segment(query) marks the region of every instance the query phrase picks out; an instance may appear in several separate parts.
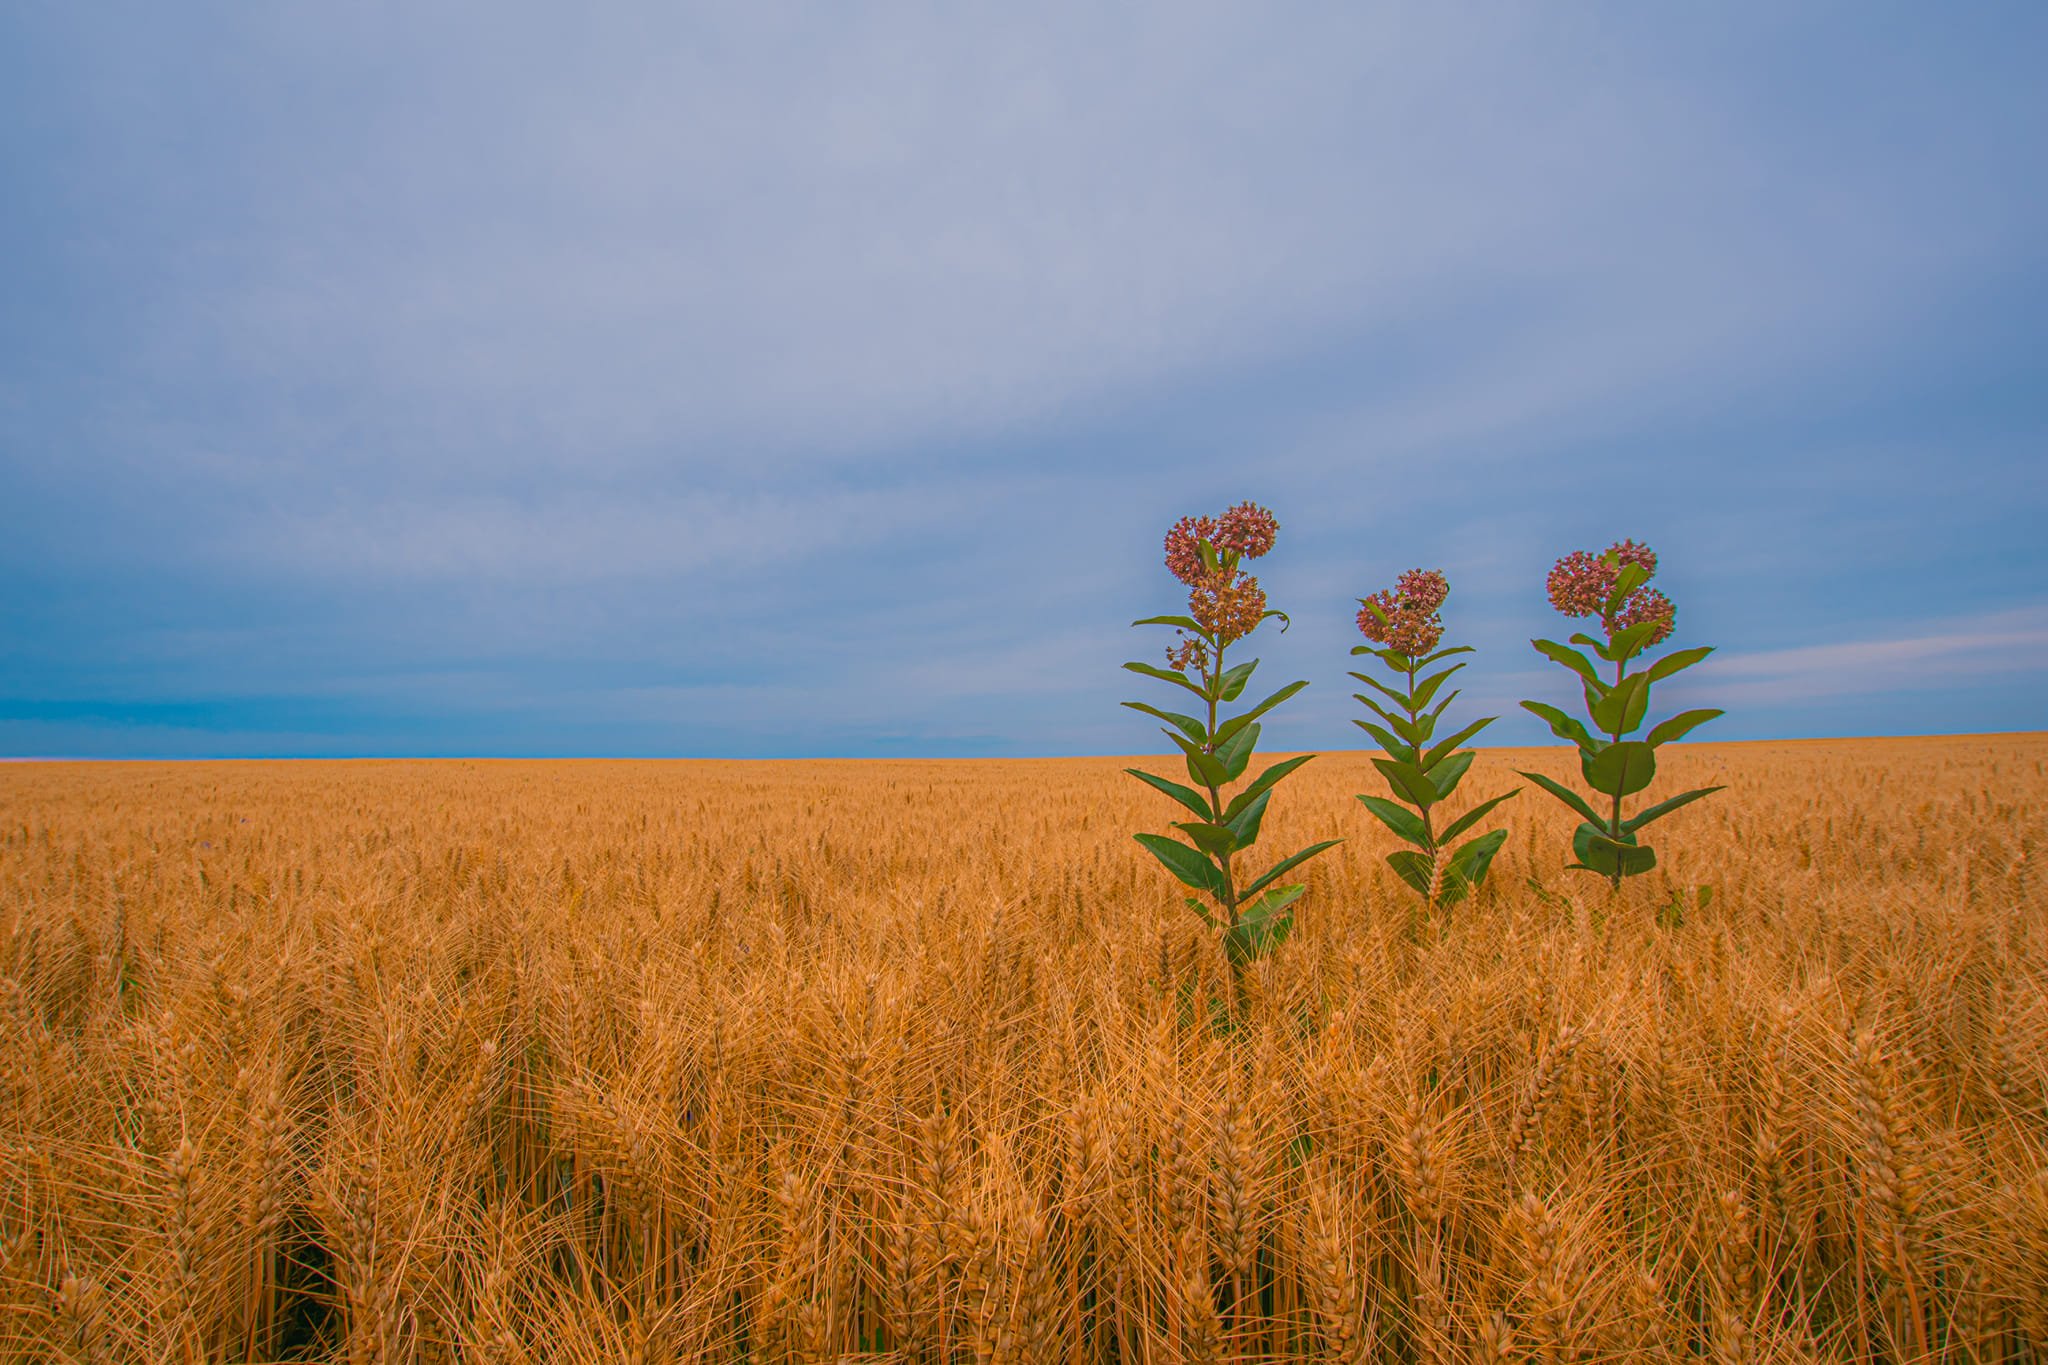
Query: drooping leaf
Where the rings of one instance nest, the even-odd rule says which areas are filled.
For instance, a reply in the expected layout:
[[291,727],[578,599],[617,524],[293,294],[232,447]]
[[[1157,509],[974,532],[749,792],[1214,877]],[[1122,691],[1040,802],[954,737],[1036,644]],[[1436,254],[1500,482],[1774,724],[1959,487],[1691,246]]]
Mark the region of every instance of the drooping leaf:
[[1418,710],[1425,708],[1442,684],[1457,671],[1465,667],[1466,663],[1460,662],[1420,680],[1415,686],[1412,696],[1414,708]]
[[1227,740],[1244,726],[1302,690],[1308,685],[1306,679],[1288,684],[1247,711],[1220,725],[1217,732],[1217,739],[1219,744]]
[[1176,878],[1194,889],[1216,895],[1222,893],[1222,877],[1220,871],[1198,850],[1163,835],[1140,833],[1133,837],[1154,854]]
[[1268,790],[1290,773],[1316,756],[1311,753],[1280,761],[1265,770],[1238,794],[1229,804],[1224,814],[1226,821],[1237,816],[1249,802]]
[[1186,897],[1184,902],[1201,918],[1205,925],[1213,928],[1216,922],[1215,915],[1208,905],[1194,897]]
[[1417,661],[1417,667],[1426,667],[1444,658],[1463,653],[1475,652],[1474,646],[1449,646],[1435,651],[1425,656]]
[[1271,794],[1269,790],[1261,793],[1225,822],[1234,838],[1237,849],[1248,848],[1256,842]]
[[1406,807],[1381,797],[1360,794],[1358,798],[1386,827],[1406,842],[1421,846],[1428,846],[1430,841],[1421,819]]
[[1654,746],[1680,739],[1696,727],[1726,713],[1721,709],[1695,709],[1679,713],[1653,727],[1644,740]]
[[1418,808],[1426,808],[1435,804],[1439,795],[1427,776],[1411,763],[1397,759],[1376,757],[1371,760],[1386,778],[1395,794]]
[[1638,875],[1654,868],[1656,861],[1654,851],[1636,844],[1632,836],[1626,836],[1621,840],[1612,839],[1595,824],[1581,824],[1575,833],[1573,847],[1581,868],[1609,877]]
[[1354,699],[1360,702],[1390,725],[1399,717],[1376,701],[1361,694],[1353,694]]
[[1573,742],[1583,750],[1593,747],[1593,738],[1584,723],[1558,708],[1544,703],[1526,700],[1519,703],[1522,707],[1546,721],[1555,735]]
[[1484,801],[1450,823],[1438,836],[1438,843],[1445,843],[1456,838],[1474,825],[1490,811],[1505,801],[1519,794],[1519,788]]
[[1533,647],[1550,659],[1567,667],[1588,681],[1598,684],[1599,680],[1595,666],[1578,651],[1553,641],[1535,638],[1531,643]]
[[1507,829],[1498,829],[1482,835],[1462,845],[1453,853],[1445,866],[1443,879],[1445,891],[1454,885],[1458,887],[1457,896],[1461,899],[1466,890],[1482,884],[1493,860],[1507,838]]
[[1582,772],[1589,785],[1602,794],[1623,797],[1639,792],[1648,786],[1655,774],[1655,750],[1642,741],[1620,741],[1591,756],[1582,755]]
[[1566,786],[1542,774],[1523,770],[1516,770],[1589,821],[1598,822],[1601,818],[1584,798]]
[[1121,665],[1124,669],[1169,682],[1182,687],[1207,702],[1208,696],[1203,687],[1190,679],[1183,673],[1172,671],[1135,661]]
[[1213,819],[1214,812],[1205,796],[1191,788],[1134,768],[1128,768],[1124,771],[1169,796],[1205,820]]
[[1388,855],[1385,860],[1399,878],[1426,899],[1431,894],[1434,866],[1432,860],[1427,854],[1413,850],[1399,850]]
[[1243,889],[1242,895],[1247,896],[1253,895],[1289,870],[1322,852],[1341,843],[1341,838],[1319,842],[1281,860]]
[[1659,681],[1699,662],[1713,652],[1713,647],[1702,646],[1677,651],[1654,662],[1646,669],[1646,675],[1652,682]]
[[1451,754],[1426,771],[1425,775],[1440,799],[1447,798],[1454,790],[1474,760],[1475,754],[1468,750]]
[[1173,827],[1183,831],[1200,851],[1212,857],[1218,857],[1235,852],[1239,846],[1234,831],[1227,826],[1206,822],[1175,822]]
[[1626,820],[1623,825],[1624,831],[1631,833],[1671,812],[1706,796],[1725,789],[1722,785],[1688,791],[1667,799],[1643,810]]
[[1198,745],[1207,742],[1206,728],[1198,718],[1182,714],[1165,711],[1142,702],[1124,701],[1121,705],[1165,721],[1175,726]]
[[1424,768],[1432,768],[1447,754],[1453,751],[1497,718],[1489,717],[1475,721],[1453,735],[1431,746],[1421,760]]
[[1216,755],[1223,765],[1227,780],[1234,781],[1242,775],[1256,747],[1261,730],[1260,724],[1252,723],[1233,734],[1228,741],[1218,748]]
[[1239,664],[1222,673],[1217,679],[1218,699],[1223,702],[1234,702],[1242,692],[1249,678],[1260,661],[1255,658]]
[[1213,637],[1207,629],[1191,617],[1184,615],[1161,615],[1138,619],[1132,623],[1133,627],[1157,624],[1171,626],[1200,636],[1213,642]]

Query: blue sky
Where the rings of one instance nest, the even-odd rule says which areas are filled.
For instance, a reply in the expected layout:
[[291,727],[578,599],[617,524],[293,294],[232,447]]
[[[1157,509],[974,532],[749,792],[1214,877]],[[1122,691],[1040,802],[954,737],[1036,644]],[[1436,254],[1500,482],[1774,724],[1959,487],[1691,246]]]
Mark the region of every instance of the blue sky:
[[1127,622],[1180,605],[1158,548],[1172,520],[1250,497],[1275,509],[1283,529],[1260,577],[1295,627],[1259,635],[1269,681],[1312,681],[1268,726],[1268,748],[1350,748],[1354,600],[1415,565],[1447,570],[1451,634],[1480,648],[1467,697],[1497,743],[1549,741],[1513,701],[1572,696],[1525,641],[1568,630],[1542,599],[1553,559],[1630,535],[1659,549],[1682,643],[1720,646],[1667,700],[1729,709],[1700,739],[2048,729],[2048,10],[2036,5],[1214,5],[1121,6],[15,5],[0,14],[0,755],[1003,755],[1152,752],[1165,744],[1117,701],[1164,690],[1117,670],[1168,642]]

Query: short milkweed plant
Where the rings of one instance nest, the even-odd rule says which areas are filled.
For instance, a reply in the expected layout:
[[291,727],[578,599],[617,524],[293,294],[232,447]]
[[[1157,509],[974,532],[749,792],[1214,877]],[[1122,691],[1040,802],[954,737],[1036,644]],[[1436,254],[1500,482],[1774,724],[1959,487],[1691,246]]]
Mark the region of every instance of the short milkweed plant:
[[1226,653],[1270,618],[1289,624],[1284,613],[1268,608],[1266,594],[1243,564],[1267,554],[1276,542],[1278,525],[1270,510],[1245,501],[1215,517],[1182,517],[1165,538],[1165,565],[1189,591],[1187,613],[1143,618],[1132,624],[1174,627],[1178,641],[1166,651],[1166,667],[1130,661],[1123,668],[1170,684],[1193,697],[1197,714],[1185,714],[1134,701],[1122,704],[1166,722],[1163,732],[1183,754],[1189,785],[1133,768],[1126,771],[1174,800],[1195,818],[1173,823],[1183,839],[1145,832],[1134,836],[1178,880],[1197,893],[1185,902],[1218,935],[1232,979],[1232,1010],[1241,1011],[1247,1000],[1247,970],[1287,940],[1304,883],[1279,884],[1280,877],[1342,840],[1322,841],[1282,859],[1253,877],[1241,862],[1257,840],[1274,786],[1315,755],[1298,756],[1273,764],[1227,799],[1224,791],[1246,774],[1261,734],[1259,719],[1308,685],[1295,680],[1238,715],[1225,717],[1219,708],[1239,700],[1259,663],[1256,657],[1226,666]]
[[1370,643],[1353,647],[1352,655],[1372,655],[1397,677],[1398,687],[1359,671],[1348,674],[1379,695],[1353,694],[1380,719],[1353,721],[1375,739],[1386,756],[1372,759],[1395,799],[1365,794],[1357,797],[1384,826],[1413,847],[1390,853],[1385,861],[1430,909],[1449,908],[1482,884],[1494,857],[1508,836],[1505,828],[1492,829],[1454,847],[1454,843],[1520,789],[1489,798],[1439,827],[1439,805],[1449,799],[1474,761],[1474,752],[1460,747],[1497,718],[1481,718],[1440,739],[1435,736],[1440,722],[1460,692],[1443,686],[1466,662],[1435,668],[1445,658],[1472,652],[1470,645],[1438,648],[1444,632],[1441,610],[1450,588],[1442,571],[1417,569],[1401,574],[1393,587],[1362,599],[1355,623]]
[[[1652,685],[1705,659],[1713,650],[1704,646],[1678,650],[1631,672],[1628,665],[1672,636],[1676,607],[1664,593],[1647,585],[1657,570],[1657,557],[1649,547],[1626,539],[1599,556],[1577,550],[1556,561],[1546,585],[1551,605],[1566,617],[1598,619],[1601,636],[1574,632],[1567,644],[1541,639],[1532,640],[1533,648],[1577,675],[1591,727],[1555,706],[1527,699],[1521,705],[1547,722],[1554,734],[1575,744],[1592,800],[1542,774],[1522,772],[1582,818],[1573,835],[1571,869],[1596,872],[1618,889],[1623,879],[1655,868],[1657,855],[1639,836],[1646,826],[1685,805],[1723,789],[1717,786],[1687,791],[1625,816],[1624,800],[1646,790],[1656,774],[1656,748],[1725,713],[1718,709],[1693,709],[1674,715],[1634,738],[1647,719]],[[1571,645],[1585,645],[1612,673],[1607,671]]]

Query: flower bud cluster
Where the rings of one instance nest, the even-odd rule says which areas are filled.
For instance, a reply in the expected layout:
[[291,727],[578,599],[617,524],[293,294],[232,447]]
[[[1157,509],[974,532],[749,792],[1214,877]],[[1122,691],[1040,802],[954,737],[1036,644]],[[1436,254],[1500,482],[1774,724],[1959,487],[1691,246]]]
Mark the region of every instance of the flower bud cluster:
[[1426,654],[1440,642],[1444,630],[1440,610],[1448,595],[1448,582],[1442,571],[1417,569],[1400,574],[1394,586],[1362,599],[1356,623],[1367,639],[1390,646],[1410,658]]
[[1606,613],[1607,603],[1622,569],[1630,564],[1641,568],[1647,578],[1656,572],[1657,558],[1651,547],[1625,539],[1598,556],[1582,550],[1574,551],[1557,561],[1547,579],[1548,598],[1555,609],[1567,617],[1601,617],[1610,634],[1644,622],[1659,622],[1647,638],[1646,647],[1655,646],[1671,635],[1675,622],[1675,606],[1663,592],[1643,585],[1628,595],[1611,617]]
[[[1264,556],[1276,542],[1278,525],[1271,511],[1248,501],[1229,508],[1220,517],[1184,516],[1168,531],[1165,541],[1165,567],[1190,588],[1189,615],[1204,629],[1226,645],[1252,632],[1264,616],[1267,598],[1256,577],[1241,571],[1239,562]],[[1207,667],[1208,649],[1201,640],[1184,636],[1181,644],[1168,653],[1170,667]]]

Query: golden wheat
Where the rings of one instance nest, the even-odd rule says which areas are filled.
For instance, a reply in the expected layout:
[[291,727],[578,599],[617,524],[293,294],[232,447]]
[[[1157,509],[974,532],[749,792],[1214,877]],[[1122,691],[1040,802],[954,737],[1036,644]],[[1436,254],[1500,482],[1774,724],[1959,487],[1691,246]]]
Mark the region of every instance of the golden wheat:
[[[1565,818],[1526,798],[1486,891],[1444,919],[1417,922],[1353,793],[1374,785],[1361,756],[1329,753],[1303,769],[1266,822],[1275,847],[1346,837],[1309,870],[1296,938],[1258,971],[1251,1019],[1223,1030],[1224,963],[1131,834],[1170,816],[1111,759],[983,762],[52,764],[0,768],[0,1361],[828,1361],[1045,1362],[1320,1359],[2048,1361],[2048,921],[2037,865],[2048,829],[2048,736],[1678,746],[1665,752],[1672,787],[1727,782],[1731,791],[1672,818],[1660,870],[1620,893],[1561,872]],[[1483,752],[1483,783],[1505,787],[1515,765],[1566,776],[1567,753]]]

